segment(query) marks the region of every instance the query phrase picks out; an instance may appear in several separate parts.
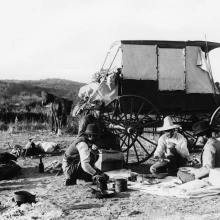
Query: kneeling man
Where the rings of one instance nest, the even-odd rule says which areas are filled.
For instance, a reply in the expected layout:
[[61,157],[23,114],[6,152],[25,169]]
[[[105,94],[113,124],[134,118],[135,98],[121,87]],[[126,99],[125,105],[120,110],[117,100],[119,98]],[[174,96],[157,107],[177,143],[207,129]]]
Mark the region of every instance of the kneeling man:
[[66,149],[63,160],[62,167],[64,172],[65,178],[65,185],[72,185],[76,184],[76,180],[79,179],[87,181],[92,181],[97,175],[102,177],[103,179],[107,181],[109,177],[101,171],[93,167],[96,161],[96,157],[92,149],[96,140],[99,139],[99,128],[94,124],[88,124],[85,132],[79,137]]

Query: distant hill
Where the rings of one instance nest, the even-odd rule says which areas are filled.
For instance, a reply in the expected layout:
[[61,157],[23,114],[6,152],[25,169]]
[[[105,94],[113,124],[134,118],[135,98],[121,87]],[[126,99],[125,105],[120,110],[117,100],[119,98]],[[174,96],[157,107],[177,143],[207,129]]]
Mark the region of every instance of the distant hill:
[[1,105],[7,104],[24,105],[27,103],[35,101],[39,101],[41,98],[41,92],[44,91],[49,92],[59,97],[61,97],[69,99],[74,101],[75,104],[78,100],[78,93],[79,89],[86,83],[75,82],[70,80],[59,79],[55,78],[50,78],[52,79],[36,80],[0,80],[0,101]]

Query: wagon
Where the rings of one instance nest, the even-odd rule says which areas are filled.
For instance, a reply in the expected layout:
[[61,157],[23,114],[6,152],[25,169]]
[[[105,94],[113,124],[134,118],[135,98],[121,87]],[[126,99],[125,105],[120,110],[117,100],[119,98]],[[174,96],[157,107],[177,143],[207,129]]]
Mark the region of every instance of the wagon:
[[[174,122],[181,125],[180,131],[187,139],[189,147],[196,143],[196,139],[192,134],[192,125],[201,119],[208,120],[214,125],[218,127],[220,123],[219,114],[220,96],[213,79],[209,58],[209,52],[214,49],[220,47],[220,43],[200,41],[179,41],[131,40],[123,40],[111,47],[116,50],[110,63],[110,67],[105,70],[107,56],[100,72],[104,73],[99,82],[95,92],[90,96],[89,101],[93,98],[101,98],[106,104],[105,110],[102,114],[101,119],[109,130],[117,136],[127,164],[134,165],[142,163],[149,159],[153,154],[156,148],[158,139],[161,133],[157,132],[157,127],[162,126],[162,121],[165,116],[171,116]],[[106,88],[110,90],[103,95],[103,84],[108,84],[108,76],[112,74],[112,69],[116,69],[117,81],[113,88]],[[115,63],[118,65],[114,68]]]

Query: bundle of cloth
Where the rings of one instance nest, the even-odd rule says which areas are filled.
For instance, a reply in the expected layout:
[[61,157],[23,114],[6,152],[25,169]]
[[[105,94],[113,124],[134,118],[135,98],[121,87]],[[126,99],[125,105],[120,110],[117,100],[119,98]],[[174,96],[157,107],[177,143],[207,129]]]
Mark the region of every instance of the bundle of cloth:
[[12,154],[17,154],[20,156],[31,156],[48,153],[52,153],[58,148],[58,144],[54,142],[50,142],[38,141],[35,142],[31,137],[25,147],[23,147],[19,145],[15,145],[12,150],[11,153]]
[[19,156],[18,151],[16,154],[12,154],[7,152],[2,152],[4,153],[0,153],[0,181],[2,180],[6,180],[11,179],[20,173],[18,172],[21,171],[21,167],[15,163],[15,162]]

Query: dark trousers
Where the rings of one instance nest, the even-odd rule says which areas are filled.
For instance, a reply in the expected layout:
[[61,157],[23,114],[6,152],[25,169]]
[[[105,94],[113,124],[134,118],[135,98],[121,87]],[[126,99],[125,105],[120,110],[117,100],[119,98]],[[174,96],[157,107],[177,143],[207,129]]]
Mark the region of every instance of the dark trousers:
[[152,174],[167,173],[171,175],[176,175],[179,167],[186,165],[187,159],[182,157],[181,155],[177,154],[174,155],[170,155],[165,158],[170,161],[158,160],[160,161],[158,161],[150,167],[150,171]]
[[[78,179],[82,179],[86,181],[92,181],[92,176],[88,173],[83,170],[81,164],[80,159],[70,160],[65,154],[63,160],[62,164],[62,168],[66,179],[70,179],[74,182]],[[94,167],[95,160],[95,156],[93,152],[91,152],[90,155],[90,165]]]

